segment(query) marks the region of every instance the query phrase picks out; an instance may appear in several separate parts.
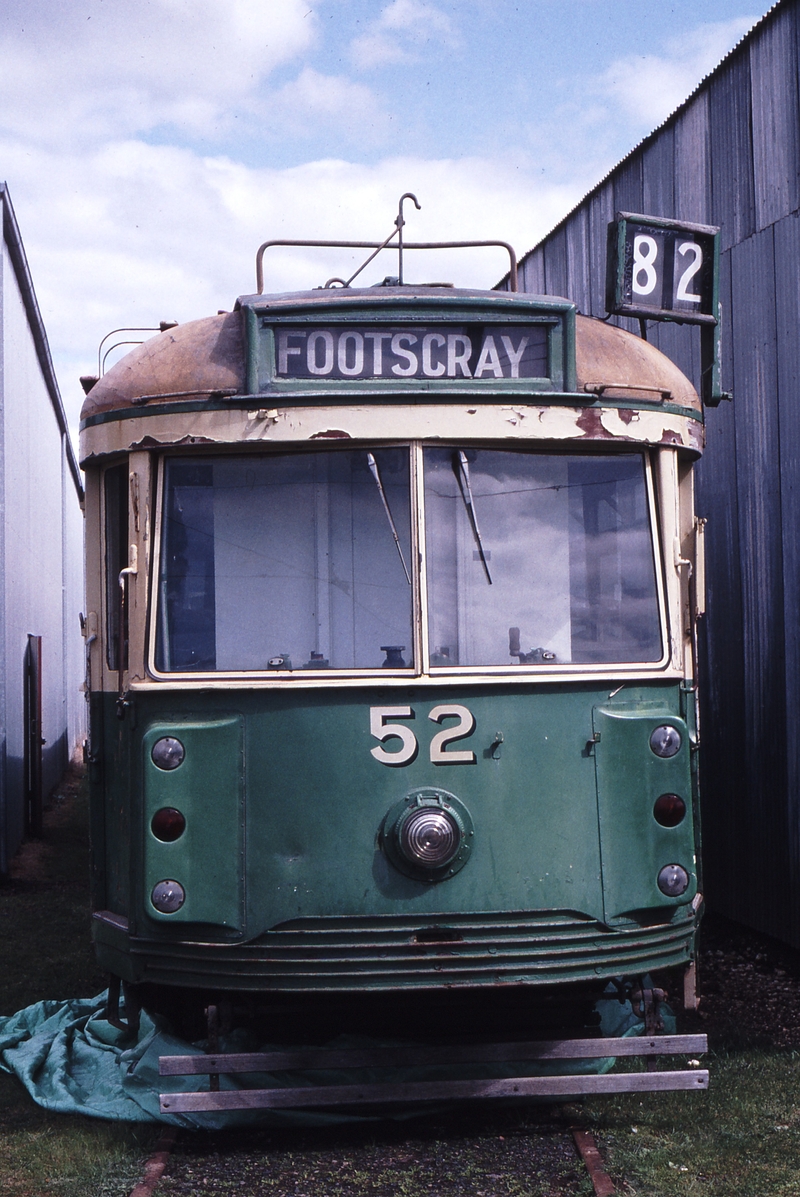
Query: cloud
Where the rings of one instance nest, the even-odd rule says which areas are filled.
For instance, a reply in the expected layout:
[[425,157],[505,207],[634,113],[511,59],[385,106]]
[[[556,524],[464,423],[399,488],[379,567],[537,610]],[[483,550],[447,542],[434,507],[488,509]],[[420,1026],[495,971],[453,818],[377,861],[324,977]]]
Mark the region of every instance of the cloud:
[[264,80],[276,69],[309,49],[315,38],[314,14],[305,0],[155,0],[131,5],[130,0],[73,0],[56,6],[49,0],[7,0],[0,23],[0,78],[4,82],[0,121],[5,130],[40,143],[86,145],[103,138],[120,138],[170,125],[196,137],[219,135],[228,125],[236,105],[251,106]]
[[627,56],[614,61],[599,79],[597,92],[615,100],[627,117],[648,128],[658,125],[683,102],[702,79],[753,25],[758,17],[753,15],[720,22],[704,24],[668,41],[663,55]]
[[[237,296],[255,290],[255,250],[263,240],[279,238],[383,240],[392,229],[399,195],[408,189],[417,193],[423,211],[407,210],[407,240],[503,239],[524,250],[578,198],[588,179],[570,187],[547,185],[517,162],[484,158],[434,160],[420,157],[386,158],[368,166],[331,158],[289,168],[251,167],[222,156],[204,157],[187,148],[151,145],[136,139],[112,143],[82,156],[0,140],[0,161],[4,162],[67,408],[74,423],[82,400],[77,376],[95,371],[98,341],[118,326],[157,325],[160,319],[188,320],[231,308]],[[354,271],[367,252],[276,247],[265,256],[265,289],[274,292],[302,290]],[[508,258],[501,249],[408,253],[405,272],[410,281],[448,280],[467,286],[490,287],[507,270]],[[364,272],[365,286],[396,272],[396,255],[386,252]]]
[[282,136],[289,132],[307,136],[317,136],[327,128],[345,142],[353,142],[362,147],[382,142],[390,128],[390,119],[380,100],[370,88],[341,76],[324,75],[306,65],[297,77],[272,94],[264,106],[270,118],[279,128]]
[[392,0],[362,35],[352,41],[350,49],[351,58],[355,66],[363,71],[388,64],[415,61],[432,42],[452,48],[459,42],[449,18],[437,8],[420,0]]

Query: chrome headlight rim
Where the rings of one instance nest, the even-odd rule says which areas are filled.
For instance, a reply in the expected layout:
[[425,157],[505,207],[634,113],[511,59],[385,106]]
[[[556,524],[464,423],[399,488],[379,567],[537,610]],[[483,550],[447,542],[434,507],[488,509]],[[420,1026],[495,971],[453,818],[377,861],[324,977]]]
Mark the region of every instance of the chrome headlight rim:
[[[400,872],[417,880],[429,883],[445,880],[457,874],[468,862],[473,847],[474,825],[468,809],[455,795],[438,787],[424,787],[412,791],[390,808],[382,823],[379,835],[379,844],[394,867]],[[443,842],[444,858],[436,861],[435,841],[438,837]]]

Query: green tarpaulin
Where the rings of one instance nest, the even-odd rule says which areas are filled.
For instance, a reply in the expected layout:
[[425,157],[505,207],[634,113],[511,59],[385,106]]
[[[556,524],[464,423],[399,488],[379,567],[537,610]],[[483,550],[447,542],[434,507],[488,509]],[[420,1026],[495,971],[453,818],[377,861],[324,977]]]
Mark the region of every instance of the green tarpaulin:
[[[236,1111],[165,1115],[159,1110],[159,1093],[207,1089],[207,1076],[158,1077],[159,1056],[203,1054],[203,1044],[190,1044],[174,1036],[164,1021],[143,1011],[137,1035],[117,1029],[105,1020],[106,992],[94,998],[39,1002],[9,1017],[0,1017],[0,1069],[17,1076],[37,1103],[48,1110],[116,1120],[161,1122],[201,1129],[272,1123],[304,1125],[363,1120],[386,1115],[363,1115],[285,1110]],[[564,1072],[608,1072],[614,1060],[560,1061],[549,1065],[521,1064],[484,1066],[480,1069],[425,1066],[423,1046],[417,1049],[418,1064],[404,1068],[304,1073],[254,1074],[220,1078],[221,1088],[261,1088],[304,1085],[439,1079],[460,1076],[502,1077]],[[612,999],[597,1003],[604,1035],[641,1035],[644,1025],[633,1015],[630,1005]],[[250,1033],[235,1031],[220,1042],[219,1050],[239,1052],[281,1050],[255,1041]],[[331,1045],[341,1049],[386,1046],[371,1039],[340,1037]]]

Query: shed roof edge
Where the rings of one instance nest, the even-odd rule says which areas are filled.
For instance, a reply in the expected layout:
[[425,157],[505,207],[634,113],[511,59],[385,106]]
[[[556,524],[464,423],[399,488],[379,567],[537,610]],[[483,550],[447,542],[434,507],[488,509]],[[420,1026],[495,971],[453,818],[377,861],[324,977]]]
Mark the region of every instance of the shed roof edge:
[[36,296],[19,228],[11,201],[7,183],[0,181],[0,200],[2,204],[2,217],[3,235],[17,279],[39,362],[58,425],[64,438],[68,463],[79,500],[83,499],[83,487],[79,468],[53,364],[46,332]]

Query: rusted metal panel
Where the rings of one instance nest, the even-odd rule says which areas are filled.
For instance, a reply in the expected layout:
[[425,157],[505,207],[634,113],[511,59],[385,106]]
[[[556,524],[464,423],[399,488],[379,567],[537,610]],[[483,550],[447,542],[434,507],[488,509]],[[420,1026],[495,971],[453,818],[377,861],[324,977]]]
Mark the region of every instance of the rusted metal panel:
[[723,70],[712,79],[709,86],[709,126],[710,130],[712,223],[720,226],[722,251],[742,241],[755,231],[754,171],[751,120],[750,67],[748,54],[740,52],[732,57]]
[[214,393],[244,390],[245,367],[242,319],[240,313],[228,313],[186,323],[158,334],[127,354],[88,392],[81,414],[82,421],[106,411],[125,407],[150,395],[166,398],[202,398]]
[[752,38],[749,48],[751,86],[756,229],[762,229],[798,208],[798,173],[800,162],[798,143],[800,104],[798,97],[797,8],[792,4],[782,6],[769,24]]
[[709,103],[708,91],[701,91],[674,122],[674,167],[675,213],[677,218],[703,223],[710,223]]

